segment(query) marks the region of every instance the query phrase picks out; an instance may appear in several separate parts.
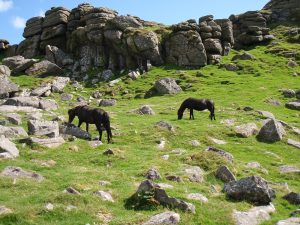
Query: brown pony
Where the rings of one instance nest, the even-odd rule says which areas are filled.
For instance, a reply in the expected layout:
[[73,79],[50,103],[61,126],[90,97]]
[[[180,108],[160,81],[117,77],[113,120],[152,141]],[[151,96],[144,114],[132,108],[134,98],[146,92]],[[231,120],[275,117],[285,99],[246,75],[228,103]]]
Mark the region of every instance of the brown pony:
[[212,100],[206,99],[198,99],[192,98],[190,97],[183,101],[183,102],[178,110],[178,118],[179,120],[182,119],[185,109],[188,108],[190,111],[190,119],[194,119],[193,109],[194,110],[201,111],[207,109],[210,111],[210,119],[213,120],[213,119],[216,120],[214,110],[215,110],[214,103]]
[[89,125],[90,124],[95,124],[99,133],[99,139],[101,142],[102,136],[102,126],[106,130],[108,143],[110,143],[112,138],[112,134],[110,126],[110,121],[108,113],[103,110],[99,108],[89,108],[91,107],[84,105],[86,106],[78,106],[68,110],[69,120],[69,124],[70,122],[71,124],[74,119],[76,115],[77,116],[79,120],[78,126],[79,128],[84,121],[86,124],[86,130],[88,133]]

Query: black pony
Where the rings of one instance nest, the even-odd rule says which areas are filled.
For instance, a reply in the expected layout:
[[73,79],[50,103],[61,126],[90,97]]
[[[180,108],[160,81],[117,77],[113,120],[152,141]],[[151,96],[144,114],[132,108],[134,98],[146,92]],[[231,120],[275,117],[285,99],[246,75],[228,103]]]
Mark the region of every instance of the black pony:
[[90,124],[95,124],[99,133],[99,139],[101,142],[102,136],[102,126],[103,126],[107,133],[108,144],[109,143],[110,143],[112,138],[112,134],[110,126],[110,121],[108,113],[103,110],[99,108],[91,108],[85,105],[86,106],[78,106],[69,110],[68,109],[69,119],[69,124],[70,122],[71,124],[74,119],[76,115],[77,116],[79,120],[78,126],[79,128],[84,121],[86,124],[86,130],[88,133],[89,125]]
[[215,111],[214,103],[212,100],[206,99],[201,99],[189,98],[185,100],[184,100],[179,109],[178,110],[178,118],[179,120],[182,119],[185,109],[188,108],[190,111],[190,119],[194,119],[193,110],[201,111],[207,109],[210,111],[210,117],[211,121],[213,118],[215,121],[215,116],[214,109]]

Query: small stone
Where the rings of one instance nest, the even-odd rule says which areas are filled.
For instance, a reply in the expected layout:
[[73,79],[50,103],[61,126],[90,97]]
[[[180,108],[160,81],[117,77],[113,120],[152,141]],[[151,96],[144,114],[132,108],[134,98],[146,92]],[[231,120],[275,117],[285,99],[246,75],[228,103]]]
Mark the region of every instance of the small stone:
[[300,149],[300,142],[290,139],[288,139],[287,143],[292,146],[296,148]]
[[300,174],[300,169],[298,167],[286,165],[282,165],[284,166],[280,166],[279,169],[280,173],[295,173]]
[[89,146],[93,148],[96,148],[104,144],[102,142],[98,140],[93,140],[95,141],[88,141]]
[[278,221],[275,225],[299,225],[300,223],[300,217],[293,217],[289,218],[285,220]]
[[175,127],[167,122],[163,121],[160,121],[156,123],[155,126],[158,127],[165,129],[166,129],[173,132],[175,131]]
[[165,212],[164,212],[151,217],[148,221],[142,224],[143,225],[177,225],[179,223],[180,219],[180,215],[177,213],[169,211]]
[[163,155],[161,156],[163,160],[167,161],[169,159],[169,155]]
[[246,111],[250,111],[254,110],[253,107],[249,106],[246,106],[246,108],[245,106],[243,110]]
[[150,168],[152,169],[149,169],[145,175],[145,178],[152,180],[161,179],[161,177],[159,173],[155,168]]
[[195,147],[199,146],[200,144],[200,142],[196,140],[192,140],[188,143],[191,145]]
[[96,195],[101,198],[101,199],[105,201],[114,202],[114,201],[110,193],[103,191],[100,190],[96,192],[95,195]]
[[285,104],[286,107],[290,109],[296,110],[300,110],[300,102],[296,101],[294,102],[290,102]]
[[175,187],[169,184],[161,183],[156,184],[161,188],[164,189],[172,189]]
[[165,147],[166,141],[163,139],[161,139],[157,141],[157,148],[159,149],[163,149]]
[[51,203],[47,203],[45,206],[46,209],[50,211],[52,211],[54,209],[54,205]]
[[99,106],[107,107],[111,106],[115,106],[117,103],[118,102],[114,99],[104,99],[100,101]]
[[185,169],[185,173],[186,173],[188,177],[191,182],[195,182],[200,183],[204,181],[204,172],[200,167],[196,166],[189,166]]
[[29,178],[35,181],[40,182],[44,180],[44,177],[41,175],[37,173],[33,172],[26,171],[19,167],[17,167],[7,166],[2,172],[1,174],[4,176],[6,176],[10,177],[14,179],[19,178]]
[[223,140],[221,140],[211,137],[208,138],[215,144],[222,145],[228,144],[227,143],[227,142]]
[[248,124],[244,124],[236,127],[235,130],[235,131],[238,136],[245,137],[245,138],[249,137],[258,133],[258,129],[255,123],[246,123]]
[[287,64],[289,68],[293,68],[297,66],[298,64],[294,61],[290,59],[288,62],[288,64]]
[[204,203],[207,203],[208,201],[207,197],[206,197],[203,195],[199,193],[190,193],[192,194],[188,194],[187,198],[192,200],[196,200]]
[[108,149],[102,153],[105,155],[114,155],[114,153],[112,149]]
[[258,112],[257,110],[258,114],[265,118],[274,119],[275,119],[275,117],[272,113],[265,111],[258,110]]
[[2,205],[0,205],[0,215],[8,214],[12,213],[12,210]]
[[220,166],[217,170],[215,176],[219,179],[226,183],[232,181],[236,181],[236,179],[232,172],[231,172],[227,166]]
[[66,207],[66,211],[71,211],[77,209],[77,207],[73,205],[69,205]]
[[209,146],[205,151],[213,152],[221,156],[228,161],[232,163],[234,158],[233,155],[221,149],[216,148],[211,146]]
[[171,150],[171,153],[178,155],[181,155],[185,153],[186,151],[184,149],[179,148]]
[[179,176],[173,175],[169,175],[165,177],[167,178],[165,179],[172,181],[178,182],[182,182],[182,180]]
[[104,186],[111,185],[111,182],[107,181],[105,181],[101,180],[100,182],[99,180],[99,184],[100,186]]
[[64,192],[65,193],[73,194],[76,195],[80,195],[80,191],[79,193],[75,188],[71,187],[69,187],[65,189]]
[[71,94],[66,93],[62,93],[61,96],[60,95],[62,101],[71,101],[73,99],[73,95]]

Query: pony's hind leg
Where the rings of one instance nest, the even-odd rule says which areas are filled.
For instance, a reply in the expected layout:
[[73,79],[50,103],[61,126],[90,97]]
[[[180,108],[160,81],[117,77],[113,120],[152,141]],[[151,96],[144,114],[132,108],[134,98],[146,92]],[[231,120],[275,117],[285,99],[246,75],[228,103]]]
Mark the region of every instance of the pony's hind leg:
[[96,126],[99,133],[99,141],[103,140],[102,139],[102,129],[101,124],[96,123]]
[[89,123],[86,123],[86,132],[88,132],[89,128]]
[[79,120],[78,127],[80,127],[82,125],[83,121],[81,120]]
[[193,116],[193,111],[194,110],[190,109],[190,115],[189,119],[191,120]]

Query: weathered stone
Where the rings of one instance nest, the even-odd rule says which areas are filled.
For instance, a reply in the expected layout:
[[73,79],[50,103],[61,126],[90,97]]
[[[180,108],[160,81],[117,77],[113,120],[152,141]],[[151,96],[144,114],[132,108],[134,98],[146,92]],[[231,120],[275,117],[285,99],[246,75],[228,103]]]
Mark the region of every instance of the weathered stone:
[[31,96],[42,96],[49,90],[51,90],[51,86],[48,84],[45,85],[40,87],[39,87],[35,89],[31,92]]
[[13,212],[12,210],[2,205],[0,205],[0,215],[2,215],[9,214]]
[[147,222],[146,222],[141,225],[177,225],[179,223],[180,219],[180,215],[177,213],[169,211],[152,216]]
[[266,142],[274,142],[282,140],[283,136],[284,135],[286,134],[284,129],[280,123],[273,119],[267,119],[266,123],[264,125],[260,130],[257,136],[258,140]]
[[33,76],[42,76],[51,75],[55,75],[55,76],[63,74],[63,70],[55,64],[47,60],[44,60],[40,62],[34,64],[25,71],[26,74]]
[[290,192],[290,193],[282,197],[285,199],[290,203],[292,204],[299,205],[300,205],[300,193]]
[[145,178],[152,180],[161,179],[161,177],[159,173],[155,168],[150,168],[152,169],[149,169],[145,175]]
[[110,22],[106,25],[106,29],[110,29],[111,30],[115,29],[118,30],[125,31],[125,29],[130,28],[128,27],[137,28],[141,28],[143,27],[141,23],[137,22],[139,21],[134,18],[135,17],[129,16],[118,16],[109,21]]
[[249,124],[244,124],[236,127],[235,131],[238,136],[245,137],[245,138],[249,137],[253,135],[256,135],[258,133],[258,129],[255,123],[247,123]]
[[233,63],[228,63],[230,64],[225,64],[221,66],[223,67],[228,71],[238,71],[240,69],[239,66]]
[[160,95],[161,94],[176,94],[182,91],[181,87],[178,85],[177,84],[175,80],[171,78],[164,78],[155,82],[154,87]]
[[99,106],[104,106],[105,107],[112,106],[116,105],[117,101],[114,99],[104,99],[100,101]]
[[71,101],[73,99],[73,95],[71,94],[66,93],[62,93],[61,96],[61,100],[64,101]]
[[91,135],[87,132],[83,130],[72,124],[65,123],[61,125],[60,124],[59,131],[62,134],[74,136],[78,138],[85,139],[91,139]]
[[181,177],[174,175],[169,175],[165,177],[167,178],[165,179],[172,181],[178,182],[182,182],[182,181]]
[[282,91],[282,94],[285,96],[283,97],[291,98],[295,97],[296,94],[294,90],[290,89],[286,89]]
[[7,77],[11,75],[11,71],[10,68],[5,65],[0,65],[0,77],[4,77],[3,76]]
[[232,60],[232,61],[239,60],[255,60],[256,58],[254,56],[247,52],[243,52],[243,53],[238,54],[233,57]]
[[100,146],[100,145],[104,145],[103,144],[101,141],[97,140],[92,140],[94,141],[90,141],[88,142],[89,146],[93,147],[91,148],[96,148]]
[[8,67],[12,70],[13,69],[23,64],[23,63],[25,59],[23,56],[19,55],[15,56],[5,58],[2,60],[2,64]]
[[255,204],[264,205],[269,204],[275,197],[275,192],[269,187],[267,182],[262,178],[258,176],[251,176],[242,179],[238,181],[229,181],[231,182],[225,184],[224,187],[224,191],[227,195],[229,197],[236,200],[245,200]]
[[275,225],[299,225],[300,223],[300,217],[293,217],[289,218],[285,220],[278,221]]
[[155,126],[158,127],[166,129],[173,132],[175,131],[175,127],[167,122],[163,121],[160,121],[156,123]]
[[193,200],[199,201],[205,203],[209,202],[208,201],[207,197],[206,197],[203,195],[199,193],[190,193],[192,194],[188,194],[187,198]]
[[102,73],[101,78],[106,81],[110,80],[113,76],[114,78],[114,75],[112,71],[110,70],[104,70]]
[[7,127],[0,125],[0,135],[4,135],[5,137],[10,139],[14,138],[27,137],[28,135],[26,131],[25,132],[24,128],[20,127]]
[[185,173],[186,173],[188,177],[191,182],[195,182],[200,183],[204,181],[204,172],[200,167],[196,166],[187,166],[186,170],[185,168]]
[[300,110],[300,102],[288,102],[290,103],[286,103],[286,107],[290,109],[296,110]]
[[200,146],[200,142],[197,140],[192,140],[188,143],[191,145],[195,147]]
[[204,151],[206,151],[213,152],[221,156],[228,161],[232,163],[234,158],[233,155],[221,149],[219,149],[211,146],[209,147]]
[[273,113],[267,111],[257,110],[256,112],[260,115],[265,118],[274,119],[275,119],[275,115],[274,117]]
[[11,114],[7,114],[6,117],[9,122],[15,125],[20,125],[22,122],[21,116],[19,114],[13,113],[9,113]]
[[64,89],[66,85],[70,82],[70,78],[68,77],[58,77],[53,81],[52,85],[51,89],[53,90],[51,91],[55,93],[59,93],[63,92]]
[[145,105],[140,108],[133,111],[134,112],[138,114],[145,115],[155,115],[154,111],[152,109],[149,105]]
[[24,59],[24,60],[20,62],[20,63],[17,67],[13,68],[12,73],[13,74],[18,74],[25,71],[26,70],[33,65],[33,64],[38,62],[40,60],[34,59]]
[[100,191],[95,192],[95,195],[99,197],[104,201],[114,202],[114,201],[110,193],[108,192],[103,191],[99,190]]
[[45,121],[33,120],[29,120],[28,123],[28,130],[29,134],[39,136],[43,136],[45,135],[51,137],[58,137],[59,135],[59,129],[58,122],[54,121]]
[[271,218],[270,214],[274,213],[276,211],[274,206],[272,205],[274,204],[269,204],[271,205],[254,207],[249,210],[245,212],[234,210],[232,214],[233,217],[236,225],[256,225],[260,224],[264,221],[270,220]]
[[66,24],[68,21],[68,16],[70,15],[70,11],[65,8],[61,7],[54,7],[47,11],[46,10],[45,16],[42,27],[44,28],[54,26],[60,24]]
[[55,100],[51,99],[43,99],[41,100],[40,100],[39,104],[39,108],[47,111],[51,110],[55,110],[58,109],[58,106]]
[[1,105],[0,108],[0,112],[4,113],[11,112],[23,112],[32,113],[38,111],[38,109],[33,107],[21,106],[4,105]]
[[41,175],[37,173],[33,172],[26,171],[19,167],[15,167],[7,166],[9,167],[5,167],[1,174],[1,175],[10,177],[15,179],[18,178],[29,178],[34,180],[38,182],[40,182],[44,180],[44,177]]
[[280,173],[293,173],[300,174],[300,169],[298,167],[286,165],[282,165],[284,166],[280,166],[279,169]]
[[21,106],[30,106],[35,108],[39,108],[39,102],[40,102],[39,98],[35,97],[13,97],[15,98],[11,98],[7,99],[4,105]]
[[300,149],[300,142],[290,139],[288,139],[287,143],[292,146],[296,147],[296,148]]
[[0,90],[0,99],[4,98],[8,98],[9,97],[18,91],[19,89],[18,85],[17,85],[11,81],[10,81],[9,77],[5,76],[0,76],[1,89]]
[[230,182],[231,181],[236,181],[236,179],[232,172],[231,172],[227,166],[220,166],[217,170],[215,174],[216,177],[226,183]]
[[15,158],[19,156],[19,151],[14,143],[12,142],[4,136],[2,135],[0,135],[0,158]]
[[50,148],[55,148],[59,146],[64,143],[65,143],[64,139],[62,137],[58,137],[43,139],[38,138],[34,137],[30,137],[29,141],[32,145],[32,143],[37,144]]
[[62,192],[76,195],[80,195],[80,192],[74,188],[73,187],[69,187],[67,188]]

